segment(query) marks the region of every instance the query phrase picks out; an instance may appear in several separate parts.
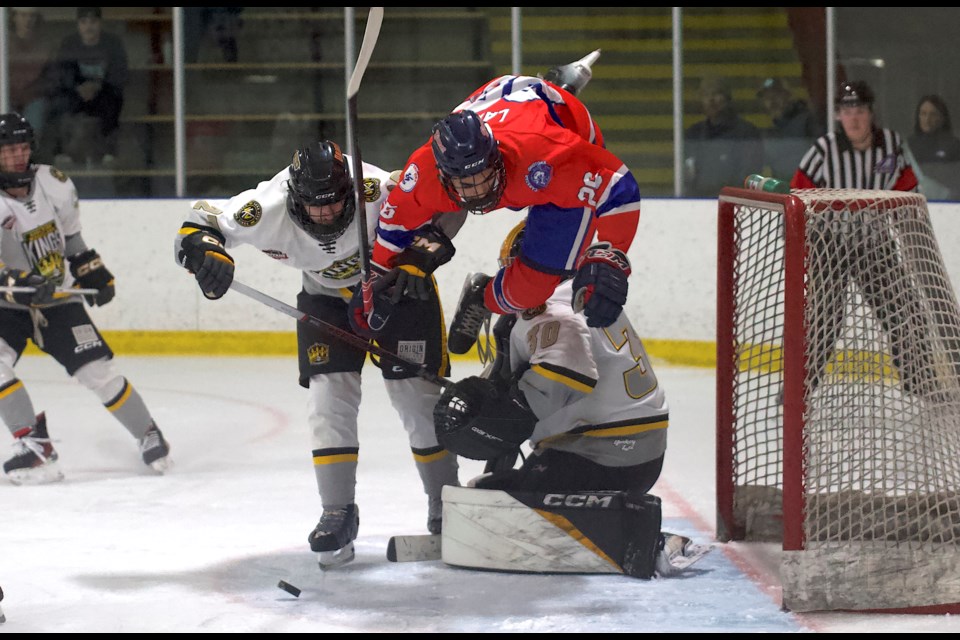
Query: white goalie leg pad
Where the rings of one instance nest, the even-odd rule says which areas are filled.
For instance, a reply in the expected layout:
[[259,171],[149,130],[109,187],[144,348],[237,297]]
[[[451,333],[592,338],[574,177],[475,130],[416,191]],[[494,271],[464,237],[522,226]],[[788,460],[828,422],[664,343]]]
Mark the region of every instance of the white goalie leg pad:
[[548,511],[532,508],[504,491],[445,486],[442,493],[443,503],[442,561],[454,566],[515,572],[573,573],[623,573],[619,558],[610,557],[566,519],[553,517]]

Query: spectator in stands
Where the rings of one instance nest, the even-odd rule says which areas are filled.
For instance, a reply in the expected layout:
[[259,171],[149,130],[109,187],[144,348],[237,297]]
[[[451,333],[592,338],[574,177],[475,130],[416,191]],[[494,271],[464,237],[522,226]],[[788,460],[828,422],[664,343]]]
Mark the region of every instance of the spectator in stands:
[[936,162],[948,162],[960,160],[960,140],[953,134],[949,110],[943,99],[939,95],[931,94],[922,97],[917,105],[914,120],[914,133],[908,138],[908,143],[915,158],[919,163]]
[[45,34],[43,17],[38,7],[11,7],[11,24],[9,46],[9,55],[10,101],[13,111],[19,112],[33,124],[35,134],[39,135],[43,128],[46,115],[48,86],[51,55],[51,46]]
[[732,98],[732,92],[726,80],[715,77],[705,77],[699,87],[705,119],[691,126],[685,134],[685,196],[716,197],[723,186],[741,186],[748,175],[761,172],[763,165],[763,151],[759,130],[737,114]]
[[51,104],[50,117],[52,140],[52,153],[56,155],[56,164],[70,164],[75,160],[85,160],[110,166],[115,159],[119,120],[128,73],[127,53],[120,37],[102,30],[102,13],[100,7],[79,7],[77,11],[77,33],[65,37],[61,43],[56,58],[58,78]]
[[791,179],[803,155],[810,147],[813,141],[825,132],[816,120],[806,101],[801,99],[794,99],[790,90],[780,78],[771,77],[765,80],[756,94],[771,121],[771,127],[762,131],[764,151],[764,163],[769,169],[768,176],[787,181]]
[[917,104],[914,120],[914,130],[908,139],[907,148],[913,158],[912,163],[918,178],[920,191],[930,200],[960,200],[960,140],[953,134],[949,111],[945,102],[939,95],[930,94],[922,97]]

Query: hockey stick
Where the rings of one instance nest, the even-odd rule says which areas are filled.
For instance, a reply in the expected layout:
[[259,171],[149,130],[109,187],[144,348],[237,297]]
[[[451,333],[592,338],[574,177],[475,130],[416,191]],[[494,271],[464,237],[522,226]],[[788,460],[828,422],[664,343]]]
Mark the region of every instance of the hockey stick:
[[453,384],[451,380],[426,371],[425,366],[409,361],[333,324],[326,322],[235,280],[231,284],[230,288],[238,292],[286,314],[300,322],[314,326],[324,331],[349,345],[377,356],[381,359],[396,365],[405,367],[419,377],[437,385],[443,387]]
[[[54,297],[60,297],[74,295],[96,295],[100,291],[96,289],[90,289],[71,288],[67,289],[57,289],[54,293]],[[31,293],[37,290],[33,287],[11,286],[0,286],[0,293]]]
[[372,309],[372,289],[369,285],[370,277],[370,250],[368,238],[368,229],[364,206],[365,202],[361,153],[359,145],[357,106],[357,96],[362,78],[368,65],[377,41],[382,23],[384,11],[383,7],[370,7],[363,39],[355,67],[349,81],[347,91],[347,126],[349,130],[352,149],[352,163],[356,203],[360,213],[357,217],[362,290],[365,313],[369,314]]

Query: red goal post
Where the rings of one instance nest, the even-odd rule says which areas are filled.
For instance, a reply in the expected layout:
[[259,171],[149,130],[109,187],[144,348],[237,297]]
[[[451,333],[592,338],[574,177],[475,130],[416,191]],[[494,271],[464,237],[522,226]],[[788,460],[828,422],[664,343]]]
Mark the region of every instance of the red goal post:
[[717,294],[717,537],[722,540],[783,540],[782,573],[784,606],[796,611],[836,609],[911,612],[960,612],[960,311],[933,233],[924,196],[904,192],[812,189],[780,194],[726,187],[719,196]]

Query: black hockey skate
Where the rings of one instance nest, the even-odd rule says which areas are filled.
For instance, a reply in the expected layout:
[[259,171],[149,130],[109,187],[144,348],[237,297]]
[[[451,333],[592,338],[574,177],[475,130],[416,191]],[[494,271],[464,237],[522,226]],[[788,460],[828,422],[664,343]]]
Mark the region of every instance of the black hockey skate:
[[351,504],[339,509],[324,510],[319,522],[308,537],[311,550],[318,554],[318,562],[321,569],[326,570],[345,564],[353,560],[355,556],[353,542],[357,536],[359,524],[359,510],[355,504]]
[[491,312],[484,306],[484,291],[491,278],[483,273],[475,273],[467,276],[450,328],[448,340],[448,350],[455,354],[466,354],[476,342],[481,328],[484,322],[491,317]]
[[47,431],[45,413],[40,413],[37,417],[37,424],[31,428],[27,426],[13,434],[16,439],[14,456],[3,464],[3,470],[13,484],[41,484],[61,481],[64,477],[58,466],[58,455],[53,447]]
[[169,445],[156,425],[152,424],[143,437],[139,442],[143,462],[156,471],[162,473],[168,470],[172,465],[172,461],[169,457]]

